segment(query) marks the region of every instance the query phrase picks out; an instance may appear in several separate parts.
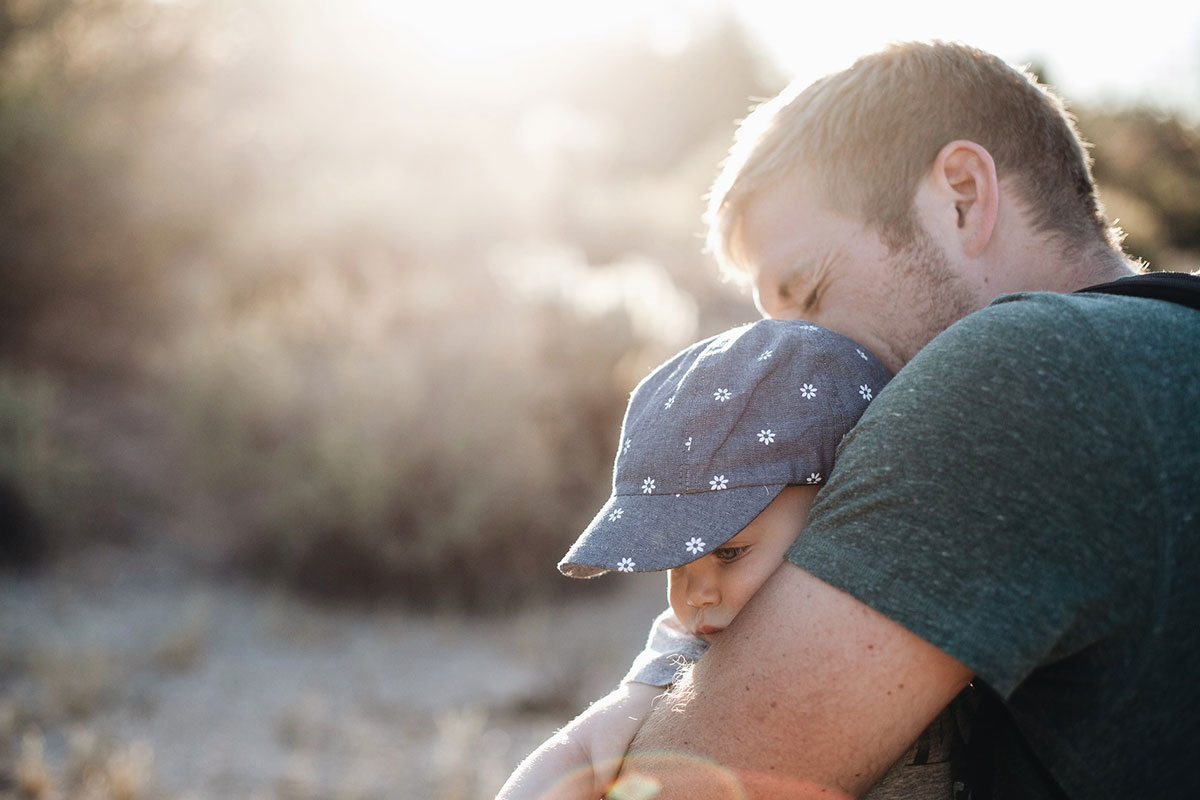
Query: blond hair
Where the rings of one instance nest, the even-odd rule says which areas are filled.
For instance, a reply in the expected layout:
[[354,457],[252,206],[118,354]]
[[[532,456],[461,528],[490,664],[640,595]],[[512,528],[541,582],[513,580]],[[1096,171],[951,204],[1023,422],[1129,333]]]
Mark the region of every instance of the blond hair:
[[710,193],[706,215],[708,247],[726,273],[736,277],[741,270],[732,249],[733,232],[750,199],[804,167],[828,206],[872,225],[890,248],[902,247],[913,241],[918,228],[911,205],[917,185],[945,143],[960,139],[973,141],[990,151],[1000,178],[1010,180],[1037,230],[1054,234],[1066,245],[1088,246],[1098,241],[1119,249],[1119,233],[1109,226],[1096,193],[1088,150],[1062,100],[1033,76],[986,52],[957,43],[900,43],[859,59],[849,69],[824,77],[801,90],[795,85],[758,107],[740,124],[733,146]]

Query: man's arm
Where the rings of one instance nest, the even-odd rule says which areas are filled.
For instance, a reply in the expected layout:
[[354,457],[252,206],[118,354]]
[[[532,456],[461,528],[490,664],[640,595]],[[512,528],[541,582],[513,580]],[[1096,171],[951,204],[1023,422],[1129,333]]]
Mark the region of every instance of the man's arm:
[[[619,786],[625,781],[631,797],[682,798],[780,798],[857,796],[870,787],[973,676],[967,667],[854,598],[785,562],[700,660],[674,702],[659,702],[633,742],[613,797],[624,797]],[[646,793],[654,781],[662,785],[659,794]]]

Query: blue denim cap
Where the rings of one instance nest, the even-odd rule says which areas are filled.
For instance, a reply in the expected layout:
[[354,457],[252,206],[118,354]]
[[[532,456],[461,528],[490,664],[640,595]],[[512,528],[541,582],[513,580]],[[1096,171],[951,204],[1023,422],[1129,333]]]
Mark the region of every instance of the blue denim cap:
[[634,572],[667,570],[692,562],[724,544],[749,523],[788,485],[823,483],[832,466],[838,445],[891,374],[871,353],[851,339],[811,323],[794,320],[761,320],[695,343],[657,368],[633,390],[624,420],[614,466],[613,493],[561,561],[557,568],[568,577],[588,578],[610,571]]

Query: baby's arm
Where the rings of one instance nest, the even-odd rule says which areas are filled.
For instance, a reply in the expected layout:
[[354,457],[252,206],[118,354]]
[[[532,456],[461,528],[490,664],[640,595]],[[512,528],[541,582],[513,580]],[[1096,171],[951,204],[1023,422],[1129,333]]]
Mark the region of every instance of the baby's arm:
[[668,607],[653,623],[645,649],[639,654],[619,687],[595,703],[526,758],[501,789],[496,800],[597,800],[616,776],[625,752],[651,708],[652,702],[672,682],[678,669],[695,661],[705,650],[706,644],[686,631]]
[[625,752],[651,708],[654,699],[662,692],[662,688],[643,683],[627,682],[596,702],[527,757],[513,773],[497,795],[497,800],[598,800],[616,776]]

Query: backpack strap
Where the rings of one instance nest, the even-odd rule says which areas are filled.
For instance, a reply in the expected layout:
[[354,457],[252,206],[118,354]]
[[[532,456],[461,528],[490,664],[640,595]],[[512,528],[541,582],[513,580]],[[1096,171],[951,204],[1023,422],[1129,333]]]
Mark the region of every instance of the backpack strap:
[[1200,274],[1191,274],[1179,272],[1153,272],[1119,279],[1115,281],[1099,284],[1078,290],[1082,293],[1100,293],[1140,297],[1169,301],[1200,310]]

